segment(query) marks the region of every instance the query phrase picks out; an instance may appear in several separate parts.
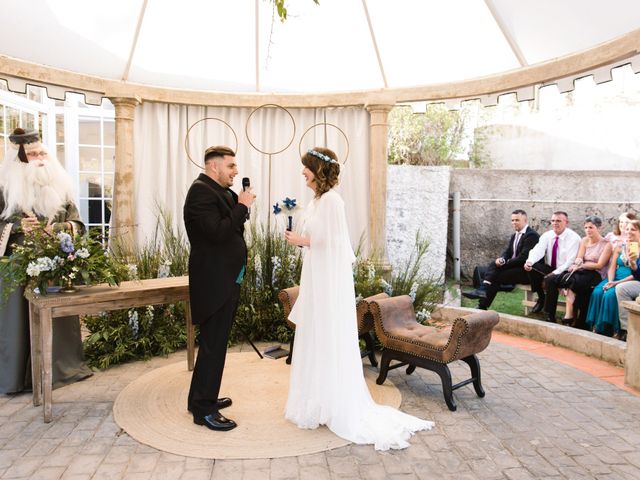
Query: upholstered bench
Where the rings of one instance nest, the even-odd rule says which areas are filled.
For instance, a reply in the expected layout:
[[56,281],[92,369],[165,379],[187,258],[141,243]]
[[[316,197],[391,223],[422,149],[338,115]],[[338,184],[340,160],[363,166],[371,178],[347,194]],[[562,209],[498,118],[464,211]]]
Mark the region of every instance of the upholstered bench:
[[[491,311],[482,311],[455,319],[452,326],[441,329],[422,325],[416,321],[411,297],[407,295],[373,300],[368,305],[373,318],[376,335],[384,347],[377,384],[381,384],[385,381],[389,370],[408,365],[406,373],[411,374],[418,366],[435,372],[441,377],[444,397],[449,410],[455,411],[457,407],[453,395],[453,391],[472,382],[478,397],[484,397],[485,393],[481,384],[480,365],[476,354],[482,351],[489,345],[493,328],[499,321],[498,313]],[[456,360],[461,360],[469,365],[472,377],[453,386],[452,379],[448,364]],[[392,359],[401,362],[390,366]]]
[[[373,331],[374,327],[372,318],[369,312],[368,301],[373,299],[384,298],[388,296],[383,293],[359,301],[356,306],[358,333],[360,339],[364,340],[366,348],[361,353],[362,357],[368,356],[369,360],[374,367],[378,366],[377,360],[375,356],[374,346]],[[295,336],[295,324],[288,319],[289,315],[298,297],[299,291],[299,285],[281,290],[278,294],[278,298],[283,307],[285,321],[288,327],[294,330],[290,343],[289,354],[285,363],[290,364],[292,359]]]

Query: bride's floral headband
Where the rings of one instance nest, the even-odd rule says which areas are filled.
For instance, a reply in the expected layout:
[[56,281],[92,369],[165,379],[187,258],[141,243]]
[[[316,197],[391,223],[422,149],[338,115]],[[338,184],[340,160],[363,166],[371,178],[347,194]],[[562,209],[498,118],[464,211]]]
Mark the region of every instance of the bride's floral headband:
[[336,164],[338,163],[338,161],[326,155],[312,149],[311,149],[306,152],[326,162]]

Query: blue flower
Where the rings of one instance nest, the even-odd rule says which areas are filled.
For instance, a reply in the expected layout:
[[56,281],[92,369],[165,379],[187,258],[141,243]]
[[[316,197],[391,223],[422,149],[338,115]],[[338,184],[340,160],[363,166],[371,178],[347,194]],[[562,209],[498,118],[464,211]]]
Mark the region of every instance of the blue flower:
[[60,247],[63,252],[68,253],[73,253],[75,249],[74,244],[73,246],[72,238],[69,234],[63,233],[62,232],[57,235],[57,237],[60,243]]
[[279,214],[282,210],[282,209],[279,205],[279,203],[277,203],[273,205],[273,212],[275,215]]
[[296,206],[296,199],[294,198],[292,199],[288,197],[287,197],[283,200],[282,201],[283,203],[288,210],[291,210],[295,208]]

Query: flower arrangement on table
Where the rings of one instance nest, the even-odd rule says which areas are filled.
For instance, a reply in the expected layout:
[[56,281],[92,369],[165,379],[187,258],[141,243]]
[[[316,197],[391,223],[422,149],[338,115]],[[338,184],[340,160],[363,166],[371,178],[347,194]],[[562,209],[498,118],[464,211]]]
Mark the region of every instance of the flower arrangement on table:
[[7,258],[0,259],[0,277],[4,281],[3,298],[7,298],[10,293],[22,285],[43,295],[47,295],[47,286],[61,286],[60,291],[74,291],[74,285],[104,283],[114,286],[127,279],[128,273],[126,266],[108,254],[98,236],[94,235],[73,237],[67,233],[50,234],[43,229],[35,229],[27,233],[22,244],[13,246],[12,254]]

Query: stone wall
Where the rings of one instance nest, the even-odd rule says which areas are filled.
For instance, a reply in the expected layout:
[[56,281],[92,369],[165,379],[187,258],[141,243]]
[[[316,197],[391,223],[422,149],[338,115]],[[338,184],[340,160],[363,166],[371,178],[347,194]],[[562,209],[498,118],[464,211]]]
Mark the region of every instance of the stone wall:
[[[610,232],[614,221],[622,211],[640,211],[640,192],[637,187],[640,176],[639,172],[609,171],[572,171],[568,170],[538,171],[463,169],[451,170],[450,192],[460,191],[461,197],[461,268],[463,277],[471,277],[475,265],[488,263],[499,256],[504,250],[512,230],[510,224],[510,213],[517,208],[527,211],[530,225],[540,233],[549,229],[551,213],[558,210],[567,211],[570,221],[570,227],[583,236],[582,221],[586,215],[595,214],[601,216],[604,222],[603,232]],[[449,207],[449,228],[447,250],[447,275],[452,276],[453,269],[452,212]]]
[[389,165],[388,169],[387,188],[387,251],[391,266],[397,268],[408,260],[415,247],[416,232],[418,232],[430,242],[422,273],[428,276],[439,278],[444,275],[447,243],[448,203],[451,171],[449,167],[433,167],[398,165]]

